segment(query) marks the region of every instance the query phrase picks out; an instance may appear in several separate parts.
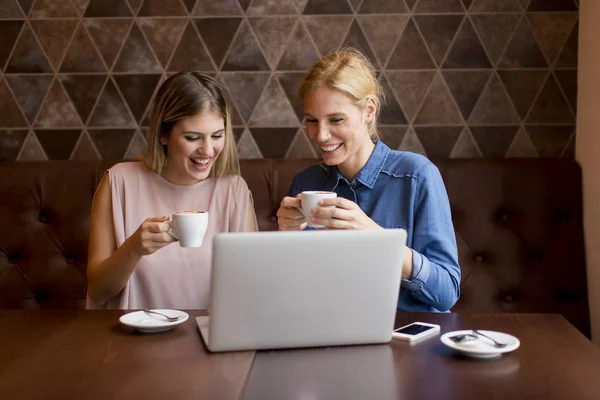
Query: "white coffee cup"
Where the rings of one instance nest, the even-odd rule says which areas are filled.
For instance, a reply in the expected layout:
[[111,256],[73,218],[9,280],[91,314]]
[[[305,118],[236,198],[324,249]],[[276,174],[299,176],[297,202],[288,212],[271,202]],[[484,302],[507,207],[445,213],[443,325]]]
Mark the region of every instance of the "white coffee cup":
[[[301,193],[301,210],[305,217],[308,223],[308,227],[319,228],[323,228],[326,226],[310,222],[312,215],[311,210],[314,208],[322,207],[317,204],[322,199],[333,198],[337,198],[337,193],[333,192],[323,191],[305,191]],[[335,207],[333,206],[327,206],[330,207]]]
[[201,247],[208,225],[208,212],[197,210],[191,210],[189,211],[178,211],[173,213],[171,221],[168,221],[172,228],[167,232],[178,240],[181,247]]

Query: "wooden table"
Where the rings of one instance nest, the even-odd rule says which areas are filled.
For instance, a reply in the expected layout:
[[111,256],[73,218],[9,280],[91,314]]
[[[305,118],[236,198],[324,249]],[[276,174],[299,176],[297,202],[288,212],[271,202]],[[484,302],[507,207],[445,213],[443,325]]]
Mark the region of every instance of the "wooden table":
[[[437,336],[413,345],[398,341],[383,345],[211,354],[206,351],[193,318],[169,332],[150,335],[137,333],[121,326],[117,320],[123,311],[0,311],[0,399],[58,398],[113,399],[164,398],[225,399],[542,399],[600,399],[600,350],[558,314],[397,314],[396,327],[417,321],[439,323],[443,332],[472,328],[502,331],[517,336],[521,342],[520,349],[494,360],[476,360],[459,356],[441,344]],[[190,311],[190,317],[204,315],[205,311]]]

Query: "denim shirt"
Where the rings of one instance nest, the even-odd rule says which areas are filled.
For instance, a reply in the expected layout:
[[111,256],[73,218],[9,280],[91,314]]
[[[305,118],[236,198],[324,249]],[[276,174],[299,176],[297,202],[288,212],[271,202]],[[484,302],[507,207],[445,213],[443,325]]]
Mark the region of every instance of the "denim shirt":
[[425,157],[414,153],[392,150],[382,142],[377,142],[374,150],[366,164],[354,180],[348,183],[335,166],[317,165],[308,168],[296,175],[288,192],[289,197],[306,190],[334,191],[340,196],[357,203],[364,213],[383,228],[404,228],[407,232],[407,246],[413,252],[413,267],[411,280],[402,279],[397,311],[418,312],[437,312],[449,310],[459,298],[461,274],[458,259],[456,240],[451,217],[449,202],[443,181],[437,167]]

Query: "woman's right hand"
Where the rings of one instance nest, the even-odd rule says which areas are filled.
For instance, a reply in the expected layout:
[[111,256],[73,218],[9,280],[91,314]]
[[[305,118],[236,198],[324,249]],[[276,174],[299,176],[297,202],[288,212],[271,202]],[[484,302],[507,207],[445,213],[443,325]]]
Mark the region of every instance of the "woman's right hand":
[[176,241],[174,237],[168,233],[167,233],[171,228],[168,215],[161,217],[153,217],[147,218],[130,238],[132,248],[139,256],[150,255],[169,244]]
[[301,206],[300,195],[296,197],[284,197],[280,203],[280,207],[277,212],[277,217],[278,227],[280,231],[297,230],[302,230],[307,226],[307,222],[303,214],[299,208]]

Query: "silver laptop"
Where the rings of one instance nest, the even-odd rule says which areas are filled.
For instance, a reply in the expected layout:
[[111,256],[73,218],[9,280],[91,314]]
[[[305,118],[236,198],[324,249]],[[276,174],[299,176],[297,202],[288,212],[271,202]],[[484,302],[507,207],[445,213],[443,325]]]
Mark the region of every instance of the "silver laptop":
[[227,233],[217,235],[214,239],[210,307],[210,317],[197,317],[198,326],[207,348],[212,352],[379,343],[390,342],[392,334],[400,286],[403,253],[406,241],[406,232],[402,228],[374,231],[335,231]]

